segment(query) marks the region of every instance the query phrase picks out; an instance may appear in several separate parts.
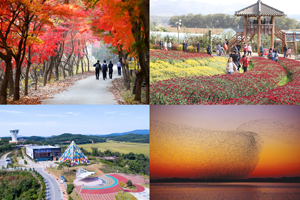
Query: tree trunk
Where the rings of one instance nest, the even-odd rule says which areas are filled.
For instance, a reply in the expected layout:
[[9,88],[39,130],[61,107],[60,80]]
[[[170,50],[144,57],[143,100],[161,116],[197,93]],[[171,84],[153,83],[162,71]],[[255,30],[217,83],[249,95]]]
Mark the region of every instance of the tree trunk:
[[28,49],[28,56],[27,65],[25,77],[25,86],[24,95],[28,95],[28,82],[29,72],[31,64],[31,46],[29,46]]
[[35,83],[35,90],[37,90],[38,79],[37,74],[37,70],[36,69],[37,67],[34,68],[35,81],[36,85]]
[[81,61],[82,75],[84,73],[83,60],[82,58]]
[[9,92],[9,96],[12,96],[14,93],[14,82],[13,73],[13,69],[12,69],[10,74],[8,86]]
[[46,61],[44,61],[43,66],[43,85],[44,87],[47,83],[47,66]]
[[141,101],[141,89],[142,83],[144,76],[143,72],[141,72],[143,71],[139,72],[135,75],[137,76],[135,87],[135,99],[133,100],[137,101]]
[[88,52],[87,47],[85,47],[86,51],[86,55],[88,68],[88,73],[90,71],[89,67],[89,63]]
[[10,52],[8,52],[7,55],[7,59],[5,61],[6,68],[3,80],[1,85],[0,98],[0,104],[7,104],[7,90],[8,84],[10,77],[10,76],[12,72],[12,66],[11,59],[12,61],[12,56]]

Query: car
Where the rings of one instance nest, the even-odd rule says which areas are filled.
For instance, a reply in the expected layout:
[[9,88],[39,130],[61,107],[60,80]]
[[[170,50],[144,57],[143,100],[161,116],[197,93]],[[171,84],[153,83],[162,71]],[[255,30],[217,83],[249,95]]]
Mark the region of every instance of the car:
[[11,159],[8,157],[6,160],[7,165],[8,164],[11,164]]

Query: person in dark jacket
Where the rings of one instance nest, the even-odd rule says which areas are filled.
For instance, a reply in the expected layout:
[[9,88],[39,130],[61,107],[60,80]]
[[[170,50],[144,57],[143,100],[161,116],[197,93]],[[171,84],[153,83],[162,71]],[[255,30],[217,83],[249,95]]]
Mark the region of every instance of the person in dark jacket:
[[260,57],[263,57],[264,54],[263,50],[263,48],[262,44],[259,48],[260,53]]
[[100,69],[101,68],[100,61],[98,60],[96,61],[98,62],[93,65],[95,67],[95,71],[96,79],[97,81],[99,79],[99,75]]
[[200,42],[198,40],[197,45],[197,51],[199,54],[200,50]]
[[161,39],[159,43],[160,44],[160,48],[162,51],[163,47],[163,43]]
[[107,79],[107,76],[106,78],[107,74],[107,67],[108,69],[106,61],[104,59],[104,62],[102,66],[103,78],[103,80]]
[[210,56],[212,54],[211,50],[211,46],[210,43],[207,49],[207,52]]
[[286,56],[287,51],[287,47],[288,46],[284,45],[283,49],[284,55],[284,59]]
[[236,50],[234,50],[230,55],[231,58],[232,56],[233,63],[237,66],[237,70],[239,73],[240,63],[239,55]]
[[112,79],[113,67],[112,61],[111,60],[108,66],[109,72],[109,78]]

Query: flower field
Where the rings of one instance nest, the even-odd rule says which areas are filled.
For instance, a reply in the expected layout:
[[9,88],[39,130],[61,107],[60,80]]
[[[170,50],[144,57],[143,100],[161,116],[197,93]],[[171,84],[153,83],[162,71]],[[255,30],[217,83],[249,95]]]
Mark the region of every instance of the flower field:
[[227,58],[219,57],[215,58],[207,54],[199,53],[189,53],[178,51],[150,51],[151,60],[150,63],[150,71],[151,69],[150,78],[150,82],[153,83],[159,81],[180,77],[197,76],[209,76],[219,74],[225,74],[225,69]]
[[[174,78],[153,83],[150,87],[150,104],[178,104],[182,105],[195,104],[226,104],[230,105],[235,104],[300,104],[300,62],[285,58],[280,58],[278,63],[273,61],[262,58],[251,58],[254,68],[246,73],[243,73],[231,75],[223,74],[225,75],[201,76],[194,76]],[[291,82],[281,86],[277,85],[288,73],[291,77]]]

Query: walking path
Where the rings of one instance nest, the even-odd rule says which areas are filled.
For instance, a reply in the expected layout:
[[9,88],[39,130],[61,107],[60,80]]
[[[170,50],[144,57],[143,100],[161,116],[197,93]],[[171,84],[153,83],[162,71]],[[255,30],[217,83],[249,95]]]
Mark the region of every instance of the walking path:
[[[44,100],[43,99],[42,104],[53,104],[57,105],[61,104],[68,105],[99,105],[97,104],[105,105],[109,104],[111,105],[118,104],[113,94],[108,90],[112,85],[112,80],[116,79],[121,77],[117,73],[117,68],[114,64],[113,73],[113,78],[104,80],[103,79],[101,70],[99,80],[96,80],[95,76],[91,76],[81,80],[75,83],[74,85],[70,86],[67,90],[57,94],[55,94],[53,98]],[[108,72],[107,75],[108,77]]]

